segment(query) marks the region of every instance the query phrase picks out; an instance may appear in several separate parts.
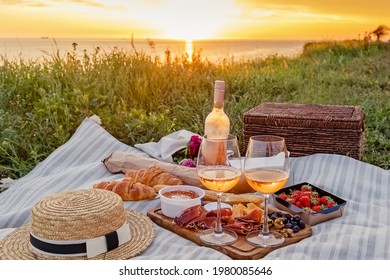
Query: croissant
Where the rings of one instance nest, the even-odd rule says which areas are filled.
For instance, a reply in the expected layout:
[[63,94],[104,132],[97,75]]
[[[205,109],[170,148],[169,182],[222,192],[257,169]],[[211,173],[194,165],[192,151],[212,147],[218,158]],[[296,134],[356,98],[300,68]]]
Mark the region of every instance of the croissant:
[[112,191],[119,195],[124,201],[132,201],[139,200],[150,199],[154,198],[157,194],[155,190],[151,187],[144,184],[138,183],[134,183],[128,180],[122,180],[120,181],[103,181],[94,185],[93,184],[93,188],[107,190]]
[[183,181],[178,177],[156,166],[152,166],[152,167],[140,169],[141,170],[130,170],[126,171],[125,175],[125,179],[134,183],[141,183],[153,187],[156,185],[182,185]]

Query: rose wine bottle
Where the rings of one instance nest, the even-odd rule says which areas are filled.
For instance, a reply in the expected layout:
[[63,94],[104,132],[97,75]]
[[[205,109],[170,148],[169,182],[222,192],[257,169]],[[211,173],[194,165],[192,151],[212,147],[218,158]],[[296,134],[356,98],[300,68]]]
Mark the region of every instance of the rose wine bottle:
[[228,136],[230,129],[230,121],[227,115],[224,113],[224,107],[225,81],[216,80],[214,87],[214,105],[213,109],[206,118],[205,123],[205,129],[204,133],[208,139],[224,139],[228,138]]
[[[230,131],[230,121],[224,110],[225,81],[216,80],[214,87],[214,105],[213,109],[206,118],[205,123],[205,135],[208,140],[217,139],[227,139]],[[214,144],[211,140],[207,142],[208,147],[204,147],[211,156],[207,158],[212,161],[208,164],[225,165],[227,160],[227,152],[226,147],[223,143],[216,141]]]

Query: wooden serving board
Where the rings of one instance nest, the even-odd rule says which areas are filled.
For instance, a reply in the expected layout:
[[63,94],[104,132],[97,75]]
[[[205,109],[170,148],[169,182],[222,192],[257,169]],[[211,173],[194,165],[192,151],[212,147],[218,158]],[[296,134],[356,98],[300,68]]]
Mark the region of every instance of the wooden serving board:
[[158,225],[167,229],[177,234],[198,244],[198,245],[210,247],[222,252],[227,255],[233,259],[242,260],[251,260],[258,259],[262,258],[272,251],[285,246],[296,243],[303,239],[308,237],[312,235],[312,230],[310,226],[306,225],[305,229],[298,232],[292,237],[285,238],[285,242],[280,246],[267,248],[255,247],[248,243],[244,235],[238,235],[238,239],[235,243],[231,245],[221,246],[209,245],[205,243],[199,238],[199,234],[193,230],[182,228],[173,223],[173,219],[163,215],[160,208],[156,208],[149,211],[147,214],[149,218]]

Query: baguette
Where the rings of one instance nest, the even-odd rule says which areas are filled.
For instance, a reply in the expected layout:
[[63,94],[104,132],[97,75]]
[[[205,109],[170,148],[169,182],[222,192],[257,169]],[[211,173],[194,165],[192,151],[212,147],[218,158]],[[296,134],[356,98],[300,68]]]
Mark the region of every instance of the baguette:
[[[249,193],[245,194],[223,193],[221,196],[221,202],[227,203],[231,205],[242,203],[242,204],[253,203],[258,206],[260,207],[264,200],[263,197],[255,194],[251,194]],[[205,193],[205,195],[203,199],[205,202],[210,202],[217,201],[217,193],[213,191],[204,189]],[[166,187],[166,185],[157,185],[152,188],[158,193],[162,188]]]

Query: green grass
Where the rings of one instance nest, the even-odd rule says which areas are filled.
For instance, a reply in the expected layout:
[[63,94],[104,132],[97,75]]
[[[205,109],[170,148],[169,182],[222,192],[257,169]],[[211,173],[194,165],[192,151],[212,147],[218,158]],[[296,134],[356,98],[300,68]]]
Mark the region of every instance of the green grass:
[[96,114],[102,119],[103,126],[119,140],[130,145],[157,140],[169,133],[182,128],[202,134],[204,119],[211,109],[213,84],[216,79],[224,79],[227,84],[225,110],[231,120],[231,132],[237,134],[242,139],[243,113],[262,102],[278,102],[361,105],[366,115],[366,147],[363,160],[386,169],[390,167],[390,45],[385,43],[368,43],[360,41],[312,43],[305,45],[303,54],[296,58],[270,56],[264,59],[235,60],[229,57],[219,63],[212,63],[203,58],[200,52],[195,52],[192,64],[184,57],[167,57],[162,60],[144,53],[126,52],[118,49],[108,52],[83,53],[77,50],[61,58],[57,52],[47,56],[44,61],[19,59],[11,60],[4,56],[0,57],[0,176],[18,178],[23,176],[58,147],[67,141],[84,118]]

